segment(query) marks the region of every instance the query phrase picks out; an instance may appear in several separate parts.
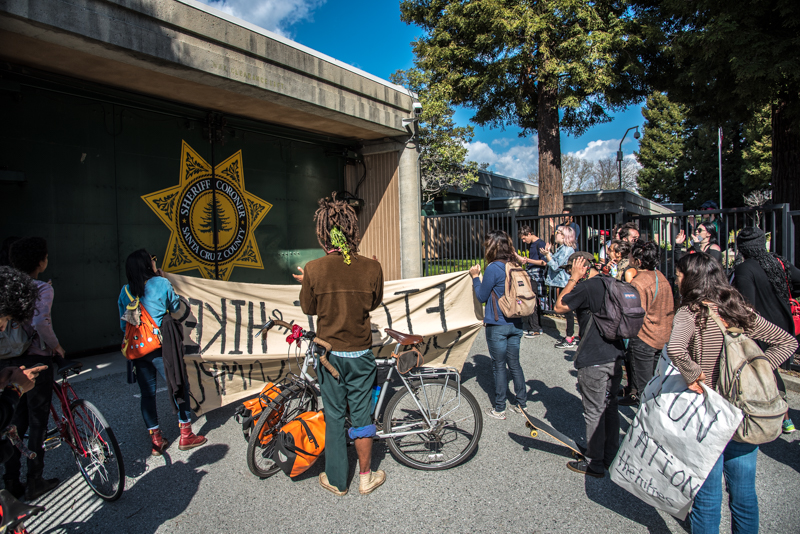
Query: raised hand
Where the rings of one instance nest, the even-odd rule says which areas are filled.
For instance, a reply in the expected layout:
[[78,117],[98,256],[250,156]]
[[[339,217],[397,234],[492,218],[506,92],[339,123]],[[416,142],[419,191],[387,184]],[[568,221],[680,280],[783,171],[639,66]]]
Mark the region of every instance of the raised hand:
[[298,266],[297,269],[300,271],[301,275],[293,274],[292,275],[298,282],[302,283],[303,281],[304,276],[304,272],[303,268]]

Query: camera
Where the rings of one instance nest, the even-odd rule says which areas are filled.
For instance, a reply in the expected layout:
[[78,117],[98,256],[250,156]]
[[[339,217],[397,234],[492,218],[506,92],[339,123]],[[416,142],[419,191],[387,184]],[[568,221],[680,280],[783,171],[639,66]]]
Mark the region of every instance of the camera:
[[412,105],[412,109],[415,116],[415,117],[419,118],[421,116],[423,109],[422,104],[419,102],[414,102]]

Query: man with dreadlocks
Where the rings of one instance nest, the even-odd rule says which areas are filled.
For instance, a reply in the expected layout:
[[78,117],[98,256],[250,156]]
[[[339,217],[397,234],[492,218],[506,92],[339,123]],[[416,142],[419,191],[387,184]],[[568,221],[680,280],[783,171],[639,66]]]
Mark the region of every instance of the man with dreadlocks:
[[[732,284],[754,308],[756,312],[767,320],[791,334],[796,333],[789,303],[790,289],[800,286],[800,270],[785,259],[767,252],[765,233],[757,227],[745,227],[739,233],[736,239],[738,249],[745,261],[735,267]],[[783,433],[791,433],[796,429],[787,413],[784,418]],[[776,368],[775,373],[779,388],[785,395],[785,386]],[[789,358],[781,367],[790,368],[792,358]],[[767,348],[759,342],[763,349]]]
[[377,372],[375,358],[371,350],[372,336],[369,312],[377,308],[383,299],[383,274],[379,261],[358,255],[358,247],[360,239],[356,214],[346,202],[334,199],[319,199],[319,208],[315,214],[317,240],[327,255],[307,263],[302,276],[295,277],[302,282],[300,301],[303,313],[317,316],[317,336],[332,346],[328,359],[339,375],[338,379],[322,366],[317,370],[325,411],[326,432],[325,471],[319,475],[320,486],[342,497],[348,490],[347,480],[348,466],[345,433],[345,414],[349,404],[352,426],[349,430],[349,437],[354,440],[360,468],[360,494],[368,494],[385,482],[385,471],[371,471],[372,443],[376,430],[371,418],[371,395]]

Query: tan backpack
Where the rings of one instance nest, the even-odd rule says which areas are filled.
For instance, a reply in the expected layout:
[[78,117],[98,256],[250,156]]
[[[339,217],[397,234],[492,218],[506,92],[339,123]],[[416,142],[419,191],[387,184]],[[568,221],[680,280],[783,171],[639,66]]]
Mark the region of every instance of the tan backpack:
[[781,396],[778,390],[772,366],[756,342],[751,339],[739,328],[727,328],[717,314],[709,306],[710,316],[722,331],[724,336],[724,344],[720,361],[720,374],[716,389],[731,404],[742,410],[744,417],[733,438],[737,441],[757,445],[773,441],[781,434],[783,418],[788,409],[788,404]]
[[491,295],[494,300],[495,320],[499,320],[498,308],[506,318],[520,318],[530,316],[535,310],[537,296],[533,289],[530,277],[526,270],[513,262],[505,262],[505,294],[499,298],[493,289]]

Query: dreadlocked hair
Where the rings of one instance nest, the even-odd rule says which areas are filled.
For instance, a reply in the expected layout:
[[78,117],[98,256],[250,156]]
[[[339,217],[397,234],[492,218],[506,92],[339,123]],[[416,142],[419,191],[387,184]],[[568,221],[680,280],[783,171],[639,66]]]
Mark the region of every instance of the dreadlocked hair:
[[[334,191],[332,198],[326,197],[318,201],[319,207],[316,211],[314,216],[316,223],[316,235],[320,246],[327,250],[339,250],[345,258],[345,262],[349,264],[351,255],[356,255],[360,241],[357,215],[353,209],[347,202],[337,199]],[[335,237],[330,236],[335,226],[343,235],[346,245],[342,244],[339,232],[334,231]]]

